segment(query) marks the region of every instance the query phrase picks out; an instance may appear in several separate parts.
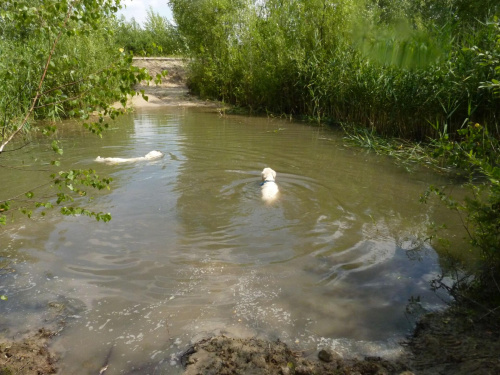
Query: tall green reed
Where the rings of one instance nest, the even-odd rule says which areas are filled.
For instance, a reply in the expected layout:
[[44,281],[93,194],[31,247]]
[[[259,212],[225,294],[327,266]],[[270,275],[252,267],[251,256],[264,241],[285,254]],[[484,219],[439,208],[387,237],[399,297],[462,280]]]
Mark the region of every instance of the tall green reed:
[[383,7],[364,1],[343,1],[334,3],[324,0],[311,0],[284,2],[277,0],[255,3],[244,0],[199,0],[195,2],[172,0],[174,15],[195,59],[191,68],[190,86],[193,91],[203,96],[221,99],[255,111],[283,113],[320,122],[353,123],[375,130],[380,134],[421,140],[438,135],[430,124],[446,123],[451,133],[464,126],[465,120],[493,124],[500,114],[500,102],[489,91],[477,91],[479,83],[498,78],[498,73],[482,65],[473,47],[489,50],[495,48],[495,37],[486,24],[468,19],[462,26],[451,7],[438,7],[435,16],[424,21],[428,11],[409,2],[389,2]]

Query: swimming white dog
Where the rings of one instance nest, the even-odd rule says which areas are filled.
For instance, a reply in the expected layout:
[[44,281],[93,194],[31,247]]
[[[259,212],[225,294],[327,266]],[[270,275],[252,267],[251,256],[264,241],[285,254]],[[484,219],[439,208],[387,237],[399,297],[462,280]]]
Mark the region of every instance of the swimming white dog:
[[261,174],[262,178],[261,189],[262,199],[269,202],[276,198],[279,191],[277,184],[275,182],[276,172],[270,168],[264,168]]
[[130,158],[117,158],[111,157],[103,158],[99,156],[94,161],[101,162],[112,164],[123,163],[127,163],[139,161],[147,161],[156,160],[161,158],[165,155],[163,153],[159,151],[154,150],[142,157]]

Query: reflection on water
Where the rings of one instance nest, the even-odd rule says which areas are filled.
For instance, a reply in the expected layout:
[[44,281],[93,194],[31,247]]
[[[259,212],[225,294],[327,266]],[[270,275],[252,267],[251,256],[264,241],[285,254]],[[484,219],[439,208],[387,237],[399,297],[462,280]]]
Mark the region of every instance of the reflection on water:
[[[340,138],[332,131],[284,121],[241,117],[222,117],[192,109],[167,109],[136,113],[125,118],[101,140],[70,129],[63,133],[66,167],[93,168],[114,178],[113,190],[85,203],[114,216],[107,225],[84,218],[61,218],[55,214],[31,223],[22,219],[0,233],[2,257],[17,259],[16,272],[0,279],[0,292],[10,295],[8,303],[1,303],[0,329],[10,334],[42,326],[45,320],[64,319],[64,326],[53,347],[62,353],[63,374],[95,374],[109,357],[108,374],[143,373],[155,369],[160,373],[180,372],[175,356],[191,341],[216,332],[279,339],[306,350],[328,345],[341,353],[363,355],[397,355],[399,342],[409,331],[413,321],[405,312],[409,298],[419,296],[427,309],[439,308],[443,303],[428,290],[429,281],[439,272],[438,257],[425,241],[427,224],[439,214],[437,207],[420,205],[417,199],[429,182],[437,182],[437,177],[422,172],[409,175],[386,159],[354,149],[345,149]],[[260,171],[268,166],[276,170],[281,196],[269,206],[260,199]],[[120,165],[100,165],[93,160],[97,157],[140,157],[152,150],[161,150],[166,156],[161,160]],[[10,189],[33,183],[33,174],[12,183]],[[33,159],[39,149],[29,151],[24,157]]]

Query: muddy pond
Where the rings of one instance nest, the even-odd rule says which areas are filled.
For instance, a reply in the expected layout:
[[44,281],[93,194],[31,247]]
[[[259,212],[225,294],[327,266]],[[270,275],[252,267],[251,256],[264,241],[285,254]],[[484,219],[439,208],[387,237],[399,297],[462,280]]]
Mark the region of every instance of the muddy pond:
[[[0,229],[0,256],[16,271],[0,277],[0,292],[10,299],[0,302],[0,329],[8,338],[51,324],[61,331],[53,340],[53,348],[61,358],[59,365],[62,374],[97,374],[104,363],[109,365],[106,374],[182,373],[177,357],[192,341],[221,332],[236,337],[279,338],[298,350],[311,351],[327,346],[346,356],[365,355],[398,356],[400,349],[399,342],[411,331],[417,314],[410,300],[419,300],[418,309],[435,310],[444,307],[443,297],[429,290],[429,282],[441,272],[439,256],[427,241],[429,224],[447,219],[450,214],[437,204],[420,204],[419,197],[429,184],[447,183],[442,178],[425,169],[409,173],[390,159],[345,146],[341,136],[333,130],[279,119],[227,116],[197,108],[146,108],[122,117],[101,139],[74,125],[63,126],[60,134],[64,152],[62,168],[92,168],[114,179],[111,191],[94,193],[92,200],[82,199],[82,204],[98,211],[111,212],[113,219],[107,224],[84,217],[63,218],[56,211],[29,220],[18,216],[15,222]],[[43,183],[47,172],[23,172],[3,169],[1,200]],[[51,168],[40,163],[53,157],[44,145],[32,145],[4,158],[3,163],[23,163],[35,169]],[[265,166],[276,170],[279,198],[270,205],[260,199],[260,173]],[[146,155],[152,149],[166,154],[161,160],[109,165],[95,162],[96,156],[129,158]]]

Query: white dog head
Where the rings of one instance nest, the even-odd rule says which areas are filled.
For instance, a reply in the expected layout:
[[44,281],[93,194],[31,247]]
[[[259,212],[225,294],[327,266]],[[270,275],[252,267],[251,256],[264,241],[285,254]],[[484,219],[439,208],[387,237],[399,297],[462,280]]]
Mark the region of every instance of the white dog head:
[[265,181],[275,181],[276,176],[276,172],[270,168],[264,168],[262,172],[261,171],[262,180]]
[[262,178],[261,189],[262,199],[269,203],[273,201],[277,196],[279,190],[278,186],[275,182],[276,172],[270,168],[264,168],[261,174]]
[[164,154],[163,153],[159,151],[154,150],[145,155],[145,159],[147,160],[151,160],[158,159],[164,156]]

